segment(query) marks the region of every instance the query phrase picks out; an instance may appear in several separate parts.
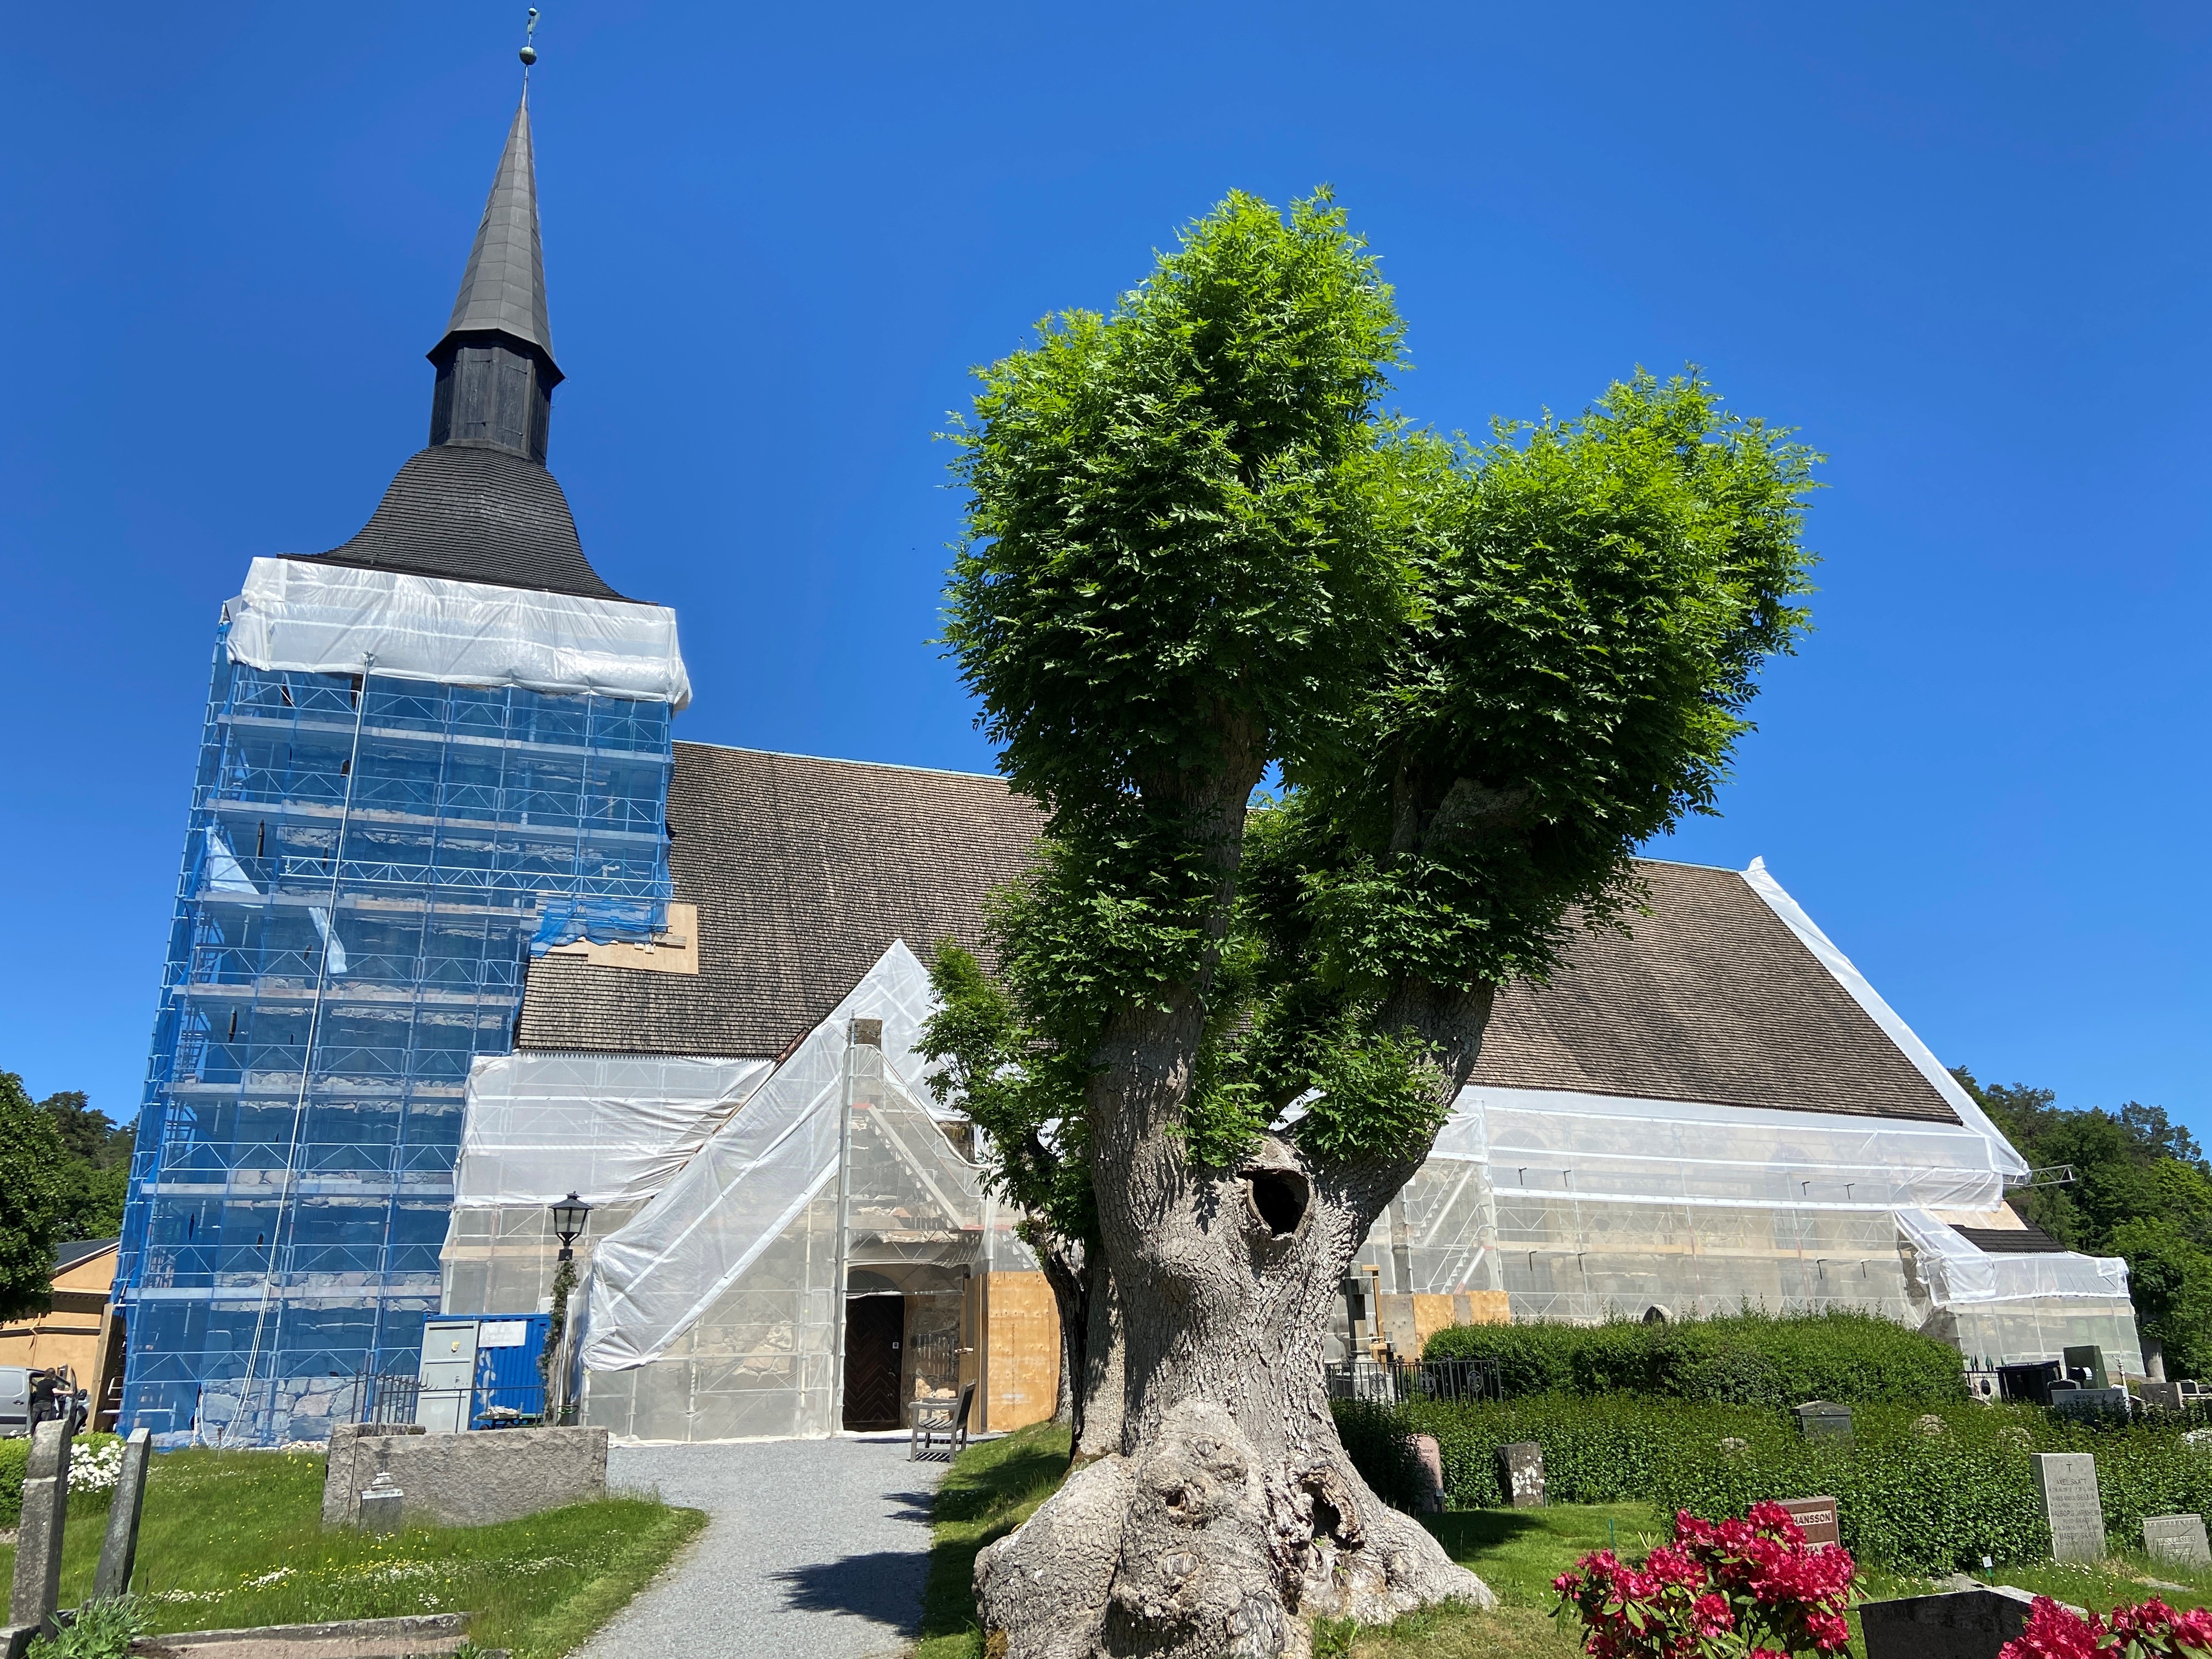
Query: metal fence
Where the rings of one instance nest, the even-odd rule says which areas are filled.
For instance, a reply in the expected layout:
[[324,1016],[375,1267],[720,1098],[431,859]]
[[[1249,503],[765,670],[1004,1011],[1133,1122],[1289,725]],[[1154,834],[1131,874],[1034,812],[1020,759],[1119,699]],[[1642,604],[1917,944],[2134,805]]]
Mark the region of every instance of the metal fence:
[[363,1424],[410,1424],[416,1421],[420,1388],[419,1379],[401,1375],[362,1373],[356,1377],[355,1422]]
[[1473,1401],[1504,1399],[1498,1369],[1493,1361],[1467,1358],[1402,1360],[1393,1358],[1389,1360],[1353,1359],[1328,1366],[1326,1378],[1329,1398],[1389,1405],[1419,1400]]

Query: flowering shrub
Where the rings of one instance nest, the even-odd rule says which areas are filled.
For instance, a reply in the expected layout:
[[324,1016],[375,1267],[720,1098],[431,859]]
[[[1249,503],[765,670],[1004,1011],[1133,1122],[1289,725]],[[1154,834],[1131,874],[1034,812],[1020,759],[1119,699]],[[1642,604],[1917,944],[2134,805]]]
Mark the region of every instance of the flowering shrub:
[[2197,1609],[2180,1613],[2156,1598],[2135,1607],[2118,1608],[2107,1618],[2081,1615],[2046,1596],[2037,1596],[2023,1635],[2001,1648],[1998,1659],[2152,1659],[2153,1656],[2212,1656],[2212,1612]]
[[113,1492],[118,1484],[124,1443],[120,1437],[105,1435],[79,1437],[71,1447],[68,1483],[72,1495]]
[[[1595,1659],[1786,1659],[1786,1656],[1834,1654],[1849,1643],[1847,1610],[1856,1573],[1851,1556],[1838,1545],[1810,1546],[1789,1512],[1771,1502],[1753,1505],[1746,1519],[1709,1522],[1683,1511],[1677,1516],[1671,1542],[1651,1550],[1638,1567],[1621,1562],[1610,1549],[1585,1557],[1553,1583],[1562,1606],[1578,1611],[1585,1628],[1584,1650]],[[2046,1659],[2040,1653],[2012,1659]]]

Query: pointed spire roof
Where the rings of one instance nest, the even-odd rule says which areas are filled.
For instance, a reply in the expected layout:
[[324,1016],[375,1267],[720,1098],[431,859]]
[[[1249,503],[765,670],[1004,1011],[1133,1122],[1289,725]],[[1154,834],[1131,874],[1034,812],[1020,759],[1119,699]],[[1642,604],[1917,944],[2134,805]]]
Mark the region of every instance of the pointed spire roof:
[[442,346],[456,334],[501,333],[537,349],[558,379],[550,336],[535,190],[533,151],[526,88],[516,112],[467,264]]

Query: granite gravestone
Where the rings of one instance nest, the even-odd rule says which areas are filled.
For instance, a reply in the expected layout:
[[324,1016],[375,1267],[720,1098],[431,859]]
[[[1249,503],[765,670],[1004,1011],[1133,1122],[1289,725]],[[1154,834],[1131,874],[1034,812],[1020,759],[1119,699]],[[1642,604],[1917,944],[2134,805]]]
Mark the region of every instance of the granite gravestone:
[[1802,1531],[1807,1545],[1840,1545],[1841,1541],[1836,1498],[1830,1495],[1797,1499],[1778,1500]]
[[1846,1404],[1815,1401],[1793,1407],[1802,1437],[1809,1441],[1833,1441],[1849,1443],[1854,1439],[1851,1407]]
[[2085,1453],[2035,1454],[2032,1459],[2051,1534],[2053,1558],[2058,1560],[2100,1560],[2107,1552],[2094,1455]]
[[1419,1475],[1420,1488],[1419,1503],[1423,1512],[1441,1512],[1444,1508],[1444,1486],[1439,1442],[1433,1435],[1416,1434],[1411,1437]]
[[33,1427],[24,1485],[9,1604],[9,1623],[19,1628],[34,1630],[43,1627],[58,1608],[63,1544],[67,1507],[71,1440],[69,1423],[50,1419]]
[[1545,1504],[1545,1486],[1540,1445],[1534,1441],[1504,1444],[1497,1451],[1498,1485],[1508,1505],[1515,1509],[1540,1507]]
[[127,1594],[134,1567],[150,1449],[150,1429],[141,1427],[125,1439],[107,1526],[95,1572],[94,1595],[98,1598]]
[[404,1504],[404,1492],[394,1483],[389,1473],[380,1471],[358,1498],[358,1524],[361,1530],[369,1534],[389,1534],[398,1531],[401,1526]]
[[2002,1646],[2021,1636],[2029,1618],[2033,1597],[2027,1592],[2010,1586],[1984,1587],[1911,1598],[1863,1603],[1860,1609],[1867,1659],[1995,1659]]
[[2212,1547],[2209,1547],[2205,1524],[2202,1515],[2186,1514],[2143,1518],[2142,1524],[2145,1553],[2154,1559],[2185,1567],[2202,1569],[2212,1566]]

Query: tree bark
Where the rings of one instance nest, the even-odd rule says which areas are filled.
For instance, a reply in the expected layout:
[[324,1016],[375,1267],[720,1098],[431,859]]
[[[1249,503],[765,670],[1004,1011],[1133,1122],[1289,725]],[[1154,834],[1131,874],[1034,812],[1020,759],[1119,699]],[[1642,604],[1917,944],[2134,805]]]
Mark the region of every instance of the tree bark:
[[1072,1449],[1080,1437],[1083,1419],[1083,1395],[1078,1381],[1085,1371],[1085,1343],[1088,1334],[1086,1253],[1079,1244],[1066,1244],[1039,1224],[1032,1224],[1030,1243],[1054,1297],[1062,1346],[1054,1423],[1069,1426]]
[[[1334,1429],[1323,1380],[1323,1333],[1342,1278],[1377,1214],[1419,1165],[1428,1147],[1371,1163],[1332,1168],[1307,1158],[1293,1143],[1267,1136],[1231,1171],[1192,1168],[1180,1129],[1206,1021],[1203,984],[1153,1006],[1128,1006],[1109,1024],[1095,1056],[1088,1100],[1094,1185],[1121,1334],[1124,1411],[1118,1448],[1081,1468],[1020,1528],[977,1557],[975,1583],[988,1653],[996,1659],[1093,1659],[1097,1656],[1308,1656],[1314,1616],[1382,1622],[1421,1606],[1454,1598],[1488,1606],[1495,1598],[1413,1519],[1383,1504],[1354,1470]],[[1473,1064],[1489,1000],[1407,990],[1386,1012],[1438,1045],[1444,1099],[1455,1097]],[[1225,918],[1244,809],[1252,781],[1212,792],[1193,817],[1212,817]]]

